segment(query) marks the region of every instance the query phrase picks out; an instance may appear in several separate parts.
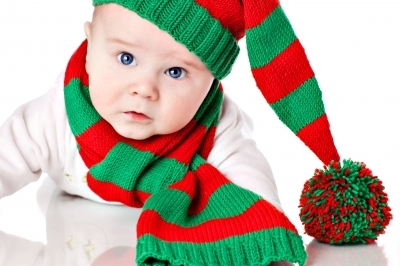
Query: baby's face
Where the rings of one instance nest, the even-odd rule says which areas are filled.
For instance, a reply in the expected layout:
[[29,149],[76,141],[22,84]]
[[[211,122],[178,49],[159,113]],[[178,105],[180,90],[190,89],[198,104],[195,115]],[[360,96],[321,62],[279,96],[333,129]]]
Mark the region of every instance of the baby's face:
[[89,86],[90,96],[94,107],[101,116],[121,135],[128,138],[140,140],[156,135],[173,133],[179,130],[189,123],[205,98],[214,79],[212,74],[197,56],[188,51],[186,47],[176,41],[168,34],[153,24],[130,11],[116,4],[108,4],[97,7],[101,9],[101,16],[97,17],[95,27],[87,21],[85,25],[85,31],[88,41],[88,52],[86,60],[86,69],[89,75]]

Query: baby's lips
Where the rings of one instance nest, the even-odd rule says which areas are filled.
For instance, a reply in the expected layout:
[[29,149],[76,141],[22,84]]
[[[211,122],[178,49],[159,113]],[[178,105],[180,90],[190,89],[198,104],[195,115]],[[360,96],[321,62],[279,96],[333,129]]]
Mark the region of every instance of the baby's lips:
[[151,119],[148,116],[143,113],[138,112],[134,111],[126,111],[128,112],[124,112],[129,115],[134,119],[137,120]]

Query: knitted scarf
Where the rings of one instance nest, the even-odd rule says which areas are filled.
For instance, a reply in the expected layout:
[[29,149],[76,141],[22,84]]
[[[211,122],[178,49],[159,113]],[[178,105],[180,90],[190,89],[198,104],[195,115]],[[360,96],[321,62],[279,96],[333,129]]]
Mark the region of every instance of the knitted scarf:
[[103,199],[109,201],[117,201],[129,206],[143,209],[137,225],[137,265],[267,265],[272,261],[286,260],[304,265],[306,256],[302,241],[295,228],[283,213],[258,195],[232,183],[218,170],[206,161],[212,147],[223,95],[219,81],[215,80],[208,94],[192,120],[181,130],[171,134],[154,136],[144,140],[135,140],[122,137],[96,112],[90,100],[88,76],[84,68],[87,48],[86,39],[71,57],[66,70],[64,84],[65,105],[70,128],[76,139],[80,155],[88,168],[87,181],[90,188]]

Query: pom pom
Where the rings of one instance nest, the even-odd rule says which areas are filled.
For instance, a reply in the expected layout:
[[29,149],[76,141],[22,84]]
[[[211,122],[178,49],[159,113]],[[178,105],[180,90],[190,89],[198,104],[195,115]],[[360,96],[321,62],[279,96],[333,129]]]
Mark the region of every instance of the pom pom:
[[305,233],[313,237],[318,241],[333,244],[350,243],[369,243],[375,241],[378,235],[384,233],[384,230],[392,218],[388,204],[387,194],[383,190],[382,181],[372,174],[371,170],[367,168],[364,163],[354,162],[350,160],[343,160],[343,166],[338,162],[332,161],[328,166],[324,166],[324,170],[320,169],[316,169],[314,176],[305,183],[300,200],[300,218],[305,228]]

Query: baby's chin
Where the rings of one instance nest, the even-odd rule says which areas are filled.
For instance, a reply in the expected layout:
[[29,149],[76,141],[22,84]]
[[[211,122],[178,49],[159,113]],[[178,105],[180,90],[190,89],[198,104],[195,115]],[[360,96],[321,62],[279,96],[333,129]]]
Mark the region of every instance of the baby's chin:
[[136,140],[144,140],[153,136],[155,134],[148,133],[150,132],[145,132],[141,130],[137,130],[122,128],[117,126],[113,126],[114,130],[121,136],[129,139]]
[[178,129],[171,127],[157,127],[154,122],[149,124],[143,125],[129,126],[125,124],[122,125],[118,124],[114,124],[109,122],[116,132],[122,137],[134,140],[144,140],[150,138],[154,136],[165,135],[173,134],[182,129],[183,128],[178,128]]

